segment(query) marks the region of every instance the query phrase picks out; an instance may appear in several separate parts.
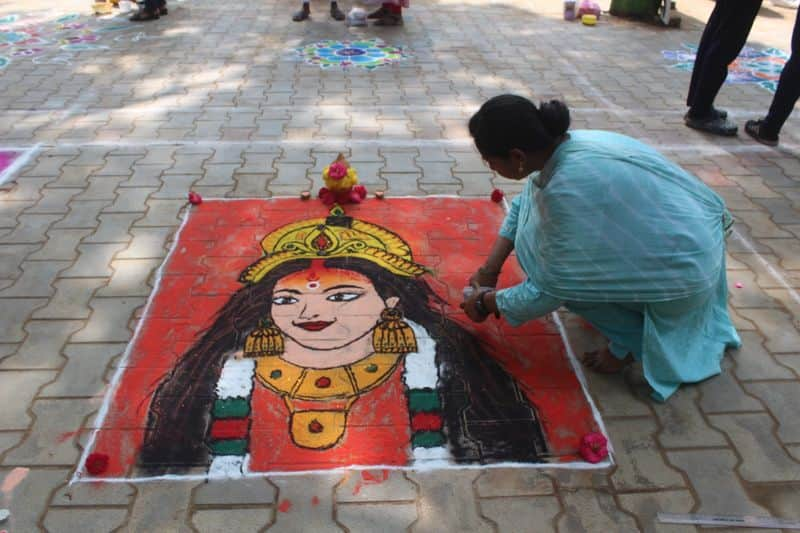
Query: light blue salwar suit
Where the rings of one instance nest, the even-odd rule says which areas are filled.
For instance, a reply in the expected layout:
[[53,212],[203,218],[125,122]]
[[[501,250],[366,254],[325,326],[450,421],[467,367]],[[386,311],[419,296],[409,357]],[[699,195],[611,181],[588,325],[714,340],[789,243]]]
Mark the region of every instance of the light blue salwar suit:
[[583,317],[610,340],[609,349],[618,359],[630,354],[640,362],[655,399],[663,402],[683,383],[696,382],[718,374],[725,349],[739,347],[741,342],[728,314],[724,238],[732,221],[721,198],[702,182],[643,143],[616,133],[578,130],[558,147],[541,172],[530,177],[523,192],[515,198],[498,234],[514,243],[515,256],[528,277],[523,283],[496,292],[497,307],[508,322],[515,326],[563,307]]

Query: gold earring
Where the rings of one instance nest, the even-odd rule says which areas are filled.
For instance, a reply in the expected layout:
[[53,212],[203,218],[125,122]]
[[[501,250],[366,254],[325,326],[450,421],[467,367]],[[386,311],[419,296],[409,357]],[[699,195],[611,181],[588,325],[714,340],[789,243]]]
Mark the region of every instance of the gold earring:
[[246,338],[243,353],[245,357],[252,358],[267,356],[281,355],[284,351],[284,340],[280,329],[275,326],[271,318],[267,318],[260,321],[259,326],[252,331]]
[[373,333],[373,349],[379,353],[407,353],[417,351],[417,344],[413,329],[404,321],[401,311],[395,308],[386,308],[381,313],[380,319],[377,323]]

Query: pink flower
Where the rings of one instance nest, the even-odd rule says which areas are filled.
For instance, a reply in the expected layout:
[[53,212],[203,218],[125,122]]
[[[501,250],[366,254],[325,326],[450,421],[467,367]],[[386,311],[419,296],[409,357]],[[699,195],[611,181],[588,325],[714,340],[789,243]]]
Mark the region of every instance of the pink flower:
[[591,463],[597,463],[608,457],[608,451],[607,446],[608,442],[605,436],[597,432],[590,432],[583,437],[580,444],[579,451],[580,454],[583,459]]
[[336,180],[341,180],[347,175],[348,169],[346,165],[342,163],[338,162],[333,162],[329,167],[328,174],[329,178]]

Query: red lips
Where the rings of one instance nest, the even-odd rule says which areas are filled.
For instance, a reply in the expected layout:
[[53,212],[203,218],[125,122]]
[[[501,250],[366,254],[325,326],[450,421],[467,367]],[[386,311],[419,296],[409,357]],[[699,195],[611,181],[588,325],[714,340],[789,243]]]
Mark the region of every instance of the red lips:
[[330,321],[312,321],[308,322],[305,322],[293,324],[298,327],[299,327],[308,331],[321,331],[329,326],[334,322]]

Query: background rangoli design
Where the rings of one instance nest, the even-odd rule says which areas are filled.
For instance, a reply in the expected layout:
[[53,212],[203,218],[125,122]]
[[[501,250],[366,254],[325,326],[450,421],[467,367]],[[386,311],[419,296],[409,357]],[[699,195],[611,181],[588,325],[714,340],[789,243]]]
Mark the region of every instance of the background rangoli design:
[[[754,83],[773,93],[775,92],[781,72],[790,55],[776,48],[770,48],[759,50],[749,47],[745,47],[734,62],[729,67],[726,82],[731,83]],[[665,50],[661,53],[666,60],[675,62],[671,66],[680,70],[691,72],[694,66],[698,46],[694,45],[684,44],[681,50]]]
[[128,34],[141,28],[126,21],[110,19],[96,19],[75,14],[69,14],[53,18],[40,15],[13,14],[0,18],[0,70],[15,62],[29,59],[35,63],[54,64],[69,64],[78,57],[77,53],[107,50],[113,40],[131,37],[133,41],[144,35],[140,32]]
[[[157,477],[165,474],[234,477],[273,472],[316,471],[347,467],[446,468],[460,465],[582,463],[578,453],[581,436],[600,429],[552,319],[542,319],[515,329],[493,319],[477,326],[468,321],[459,307],[466,278],[482,263],[491,243],[487,240],[505,217],[501,207],[482,199],[429,198],[376,200],[330,212],[321,204],[292,199],[225,201],[209,200],[191,210],[160,273],[159,280],[105,402],[103,415],[86,451],[110,456],[109,468],[98,477],[108,480]],[[518,268],[506,268],[500,285],[507,286],[523,279]]]
[[2,184],[10,179],[13,168],[23,154],[23,152],[18,150],[9,150],[0,148],[0,184]]
[[335,67],[345,68],[355,66],[369,70],[403,60],[408,57],[406,52],[401,48],[388,45],[379,39],[363,39],[365,40],[348,41],[326,40],[313,43],[297,48],[296,51],[306,63],[319,66],[324,69]]

